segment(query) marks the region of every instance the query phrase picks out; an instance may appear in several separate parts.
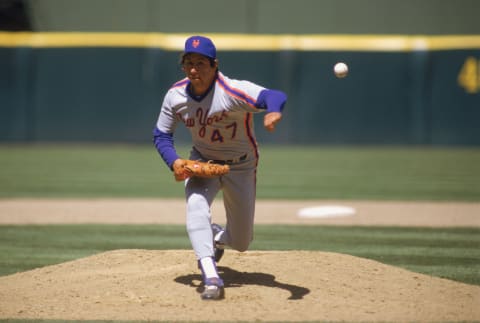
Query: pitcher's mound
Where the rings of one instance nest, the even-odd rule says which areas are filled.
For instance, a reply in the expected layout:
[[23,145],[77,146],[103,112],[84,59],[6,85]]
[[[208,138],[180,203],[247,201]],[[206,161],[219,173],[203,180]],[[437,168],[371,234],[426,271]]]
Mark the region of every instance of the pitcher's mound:
[[228,250],[218,267],[226,285],[226,299],[219,301],[201,301],[199,294],[201,290],[201,278],[193,252],[184,250],[157,251],[137,250],[119,250],[0,278],[0,318],[20,318],[86,320],[112,320],[241,321],[310,321],[314,320],[337,321],[463,321],[480,320],[480,287],[455,282],[415,273],[369,260],[335,253],[299,251],[238,253]]

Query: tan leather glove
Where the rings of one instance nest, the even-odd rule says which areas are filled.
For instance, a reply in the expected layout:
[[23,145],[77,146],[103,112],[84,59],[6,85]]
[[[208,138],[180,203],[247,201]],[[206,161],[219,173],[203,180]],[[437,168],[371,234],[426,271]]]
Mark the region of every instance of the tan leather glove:
[[221,176],[227,174],[230,170],[229,165],[223,165],[211,162],[212,161],[207,162],[197,161],[182,159],[177,159],[173,165],[173,170],[176,181],[182,181],[190,177],[197,177],[208,178]]

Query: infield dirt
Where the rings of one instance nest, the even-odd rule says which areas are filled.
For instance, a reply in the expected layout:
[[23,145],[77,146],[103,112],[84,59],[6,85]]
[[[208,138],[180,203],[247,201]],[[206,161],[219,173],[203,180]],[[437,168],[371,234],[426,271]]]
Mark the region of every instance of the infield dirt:
[[[480,287],[416,273],[374,261],[342,254],[308,251],[250,251],[242,254],[228,249],[218,267],[226,284],[226,298],[221,301],[202,301],[199,296],[201,289],[201,278],[193,252],[188,250],[150,251],[133,249],[111,251],[64,263],[6,276],[0,277],[0,318],[13,318],[82,320],[237,321],[392,321],[396,322],[417,321],[480,321]],[[173,212],[173,202],[180,211],[170,222],[179,223],[183,221],[181,201],[157,201],[63,200],[57,201],[5,200],[0,202],[0,223],[78,223],[93,222],[114,223],[116,219],[123,223],[139,223],[139,217],[130,216],[134,221],[128,222],[128,204],[140,214]],[[408,223],[412,225],[424,225],[428,212],[432,212],[429,226],[478,226],[479,204],[452,204],[384,202],[377,204],[347,202],[359,211],[351,220],[350,225],[375,225],[373,218],[381,219],[380,225]],[[260,203],[258,217],[260,223],[270,223],[267,218],[280,223],[292,223],[296,217],[281,203],[269,205]],[[281,209],[275,219],[270,213],[263,215],[262,210],[276,211]],[[385,220],[392,214],[403,214],[401,219]],[[303,220],[298,223],[316,223],[329,220]],[[156,220],[143,218],[142,223],[160,222]],[[285,220],[280,220],[282,212],[290,214]],[[342,218],[338,224],[348,224],[348,218]],[[306,206],[319,204],[310,200]],[[110,210],[108,221],[105,212],[98,211]],[[464,216],[473,211],[473,217]],[[149,205],[155,209],[148,212]],[[300,205],[295,203],[291,210]]]

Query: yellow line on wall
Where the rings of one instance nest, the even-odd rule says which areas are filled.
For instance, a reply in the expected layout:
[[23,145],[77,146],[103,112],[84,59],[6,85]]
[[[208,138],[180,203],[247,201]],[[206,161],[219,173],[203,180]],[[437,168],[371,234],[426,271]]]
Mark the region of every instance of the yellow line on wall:
[[[203,34],[212,38],[217,46],[218,50],[253,51],[272,51],[285,50],[308,51],[383,51],[390,52],[424,50],[480,49],[480,35],[457,35],[439,36],[417,35],[273,35],[231,34],[213,33],[215,34]],[[0,32],[0,47],[32,47],[37,48],[60,47],[138,47],[157,48],[174,51],[181,51],[185,40],[191,34],[141,33],[65,32]]]

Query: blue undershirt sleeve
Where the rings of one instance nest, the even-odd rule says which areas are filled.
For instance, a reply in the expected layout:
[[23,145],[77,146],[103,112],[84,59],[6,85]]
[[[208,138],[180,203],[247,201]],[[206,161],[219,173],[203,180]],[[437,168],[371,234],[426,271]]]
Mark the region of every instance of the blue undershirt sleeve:
[[180,158],[176,151],[174,146],[173,133],[167,133],[160,131],[156,126],[153,131],[153,141],[156,148],[162,158],[169,168],[172,169],[173,164],[176,159]]
[[282,112],[287,99],[287,95],[283,92],[278,90],[264,89],[266,90],[261,91],[258,97],[256,106],[260,109],[265,109],[269,112]]

